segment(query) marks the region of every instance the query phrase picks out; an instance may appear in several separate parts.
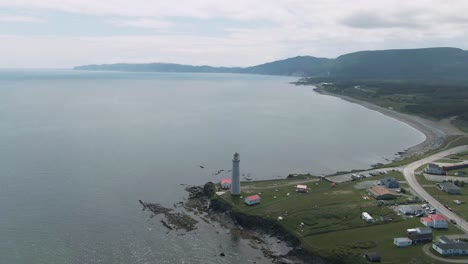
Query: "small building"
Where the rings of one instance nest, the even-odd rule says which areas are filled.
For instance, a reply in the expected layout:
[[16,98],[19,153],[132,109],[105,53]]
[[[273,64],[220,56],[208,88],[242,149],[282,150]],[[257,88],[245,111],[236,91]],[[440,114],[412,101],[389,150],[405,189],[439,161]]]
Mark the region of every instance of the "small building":
[[365,255],[364,255],[367,260],[371,262],[381,262],[381,257],[378,253],[374,252],[367,252],[369,253],[365,253]]
[[400,237],[398,238],[394,238],[394,245],[396,245],[398,247],[406,247],[412,245],[412,240],[406,237]]
[[413,244],[429,243],[432,242],[433,238],[432,233],[432,229],[429,227],[419,227],[415,229],[416,231],[408,234],[408,238],[411,239]]
[[260,202],[260,196],[258,195],[251,195],[253,196],[249,196],[245,198],[245,203],[248,205],[252,205],[261,203]]
[[445,243],[441,242],[433,244],[432,248],[440,254],[440,255],[445,256],[457,256],[468,255],[468,243],[466,242],[460,242],[450,241],[452,242]]
[[384,187],[391,188],[399,188],[400,186],[400,185],[397,179],[393,177],[388,177],[381,180],[379,185],[386,186]]
[[439,243],[452,243],[455,242],[451,239],[445,236],[441,236],[440,238],[439,236]]
[[378,200],[382,200],[395,199],[398,194],[398,193],[395,192],[390,190],[385,187],[379,186],[375,186],[368,189],[369,196],[370,195],[374,197],[374,198]]
[[440,183],[435,183],[436,187],[443,191],[444,191],[449,194],[460,194],[461,190],[460,188],[451,182],[444,182]]
[[429,174],[442,175],[446,175],[446,171],[441,167],[438,165],[433,163],[429,163],[424,171]]
[[307,185],[297,185],[296,187],[296,191],[299,192],[308,192],[308,188]]
[[428,216],[430,217],[422,217],[420,221],[421,221],[421,223],[428,227],[431,227],[437,229],[444,229],[448,228],[448,224],[445,217],[441,215],[437,214],[432,214]]
[[230,189],[231,189],[232,179],[230,178],[222,178],[220,184],[221,184],[221,188],[225,190]]
[[374,220],[370,215],[369,213],[365,212],[363,212],[361,216],[362,219],[368,223],[370,223],[374,222]]
[[422,217],[420,220],[420,222],[424,225],[428,227],[432,227],[432,218],[428,217]]
[[401,205],[398,210],[404,215],[415,215],[422,214],[424,211],[422,207],[423,206],[417,205]]

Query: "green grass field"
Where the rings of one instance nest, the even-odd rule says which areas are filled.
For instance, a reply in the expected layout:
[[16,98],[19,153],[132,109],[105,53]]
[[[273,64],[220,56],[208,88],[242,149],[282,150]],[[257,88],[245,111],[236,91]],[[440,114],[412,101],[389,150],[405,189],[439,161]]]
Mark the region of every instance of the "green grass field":
[[466,204],[458,205],[453,201],[455,200],[459,200],[464,202],[468,202],[468,187],[459,187],[463,190],[461,190],[461,194],[448,194],[440,190],[434,186],[430,186],[432,187],[424,187],[426,191],[443,204],[445,205],[446,204],[452,208],[454,212],[455,212],[459,215],[465,219],[468,219],[468,208]]
[[468,160],[468,152],[464,152],[460,153],[448,156],[448,158],[452,159],[463,160]]
[[463,161],[463,160],[456,159],[452,159],[444,158],[445,159],[440,159],[435,161],[435,162],[440,163],[459,163]]
[[[424,158],[432,155],[443,150],[455,147],[464,145],[468,145],[468,136],[452,135],[446,137],[445,143],[442,146],[436,150],[425,153],[426,154],[415,155],[406,159],[397,161],[394,161],[388,164],[386,164],[382,166],[380,166],[384,168],[387,167],[396,167],[406,165]],[[453,156],[449,156],[450,159]]]
[[[406,229],[421,226],[418,218],[404,218],[398,215],[391,208],[384,206],[379,207],[374,199],[367,194],[366,189],[358,189],[354,186],[364,180],[340,184],[334,187],[327,181],[322,180],[307,184],[310,189],[309,193],[296,193],[294,186],[286,185],[271,185],[265,186],[265,182],[261,182],[258,187],[255,182],[243,184],[242,197],[260,193],[261,197],[261,204],[252,206],[245,205],[243,199],[239,197],[233,197],[228,194],[222,195],[221,198],[232,205],[234,210],[275,221],[301,240],[305,248],[339,263],[359,263],[363,261],[362,254],[369,251],[379,252],[383,257],[382,263],[438,263],[427,257],[422,251],[420,245],[402,249],[393,246],[393,238],[405,235]],[[363,211],[370,213],[377,222],[369,224],[363,221],[360,216]],[[374,181],[391,175],[403,181],[403,176],[397,172],[393,172],[385,175],[365,179]],[[435,231],[434,235],[458,233],[460,231],[452,226],[447,230]],[[393,222],[385,223],[381,221],[381,217],[393,218]],[[300,223],[304,223],[304,228],[300,229]],[[277,220],[279,216],[283,217],[282,221]],[[369,201],[363,197],[370,197]]]
[[[468,177],[468,168],[462,168],[464,169],[459,169],[451,170],[447,171],[449,176],[466,177]],[[462,172],[464,174],[460,175],[456,175],[454,174],[458,172]]]

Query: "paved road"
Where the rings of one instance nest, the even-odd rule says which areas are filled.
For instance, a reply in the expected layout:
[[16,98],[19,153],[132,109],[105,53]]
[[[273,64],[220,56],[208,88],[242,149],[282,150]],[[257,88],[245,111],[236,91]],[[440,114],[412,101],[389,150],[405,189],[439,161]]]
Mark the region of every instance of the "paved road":
[[435,154],[405,166],[404,166],[402,171],[406,180],[408,184],[415,192],[419,196],[423,199],[427,200],[439,213],[443,215],[448,219],[452,219],[456,220],[458,227],[468,234],[468,222],[453,212],[444,207],[445,206],[431,196],[428,192],[426,192],[422,186],[417,182],[415,174],[415,170],[426,163],[432,162],[448,155],[455,154],[461,152],[468,151],[468,145],[452,148]]

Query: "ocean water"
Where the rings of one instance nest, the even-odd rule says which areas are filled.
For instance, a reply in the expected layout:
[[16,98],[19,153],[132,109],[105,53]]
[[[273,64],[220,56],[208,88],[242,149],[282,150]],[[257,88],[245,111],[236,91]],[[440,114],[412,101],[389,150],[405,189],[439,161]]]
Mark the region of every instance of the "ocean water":
[[[424,135],[407,125],[376,112],[340,99],[315,93],[311,87],[290,85],[296,78],[284,77],[226,74],[145,73],[88,72],[67,70],[1,70],[0,78],[0,263],[216,263],[247,262],[269,263],[259,250],[251,248],[247,241],[225,233],[219,225],[201,223],[199,229],[191,232],[168,232],[159,222],[160,217],[150,218],[149,214],[141,210],[138,200],[157,202],[170,207],[187,195],[182,184],[200,185],[208,181],[218,181],[229,174],[212,175],[220,169],[230,170],[232,154],[237,151],[241,156],[241,173],[256,179],[273,179],[293,173],[320,174],[369,166],[393,158],[395,153],[423,141]],[[218,257],[220,252],[227,253],[225,258]]]

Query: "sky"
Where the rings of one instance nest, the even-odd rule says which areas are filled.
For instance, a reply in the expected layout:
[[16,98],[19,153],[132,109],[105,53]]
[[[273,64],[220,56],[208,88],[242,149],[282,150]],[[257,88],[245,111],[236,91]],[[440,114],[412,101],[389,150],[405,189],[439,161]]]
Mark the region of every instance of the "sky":
[[0,0],[0,68],[68,68],[79,65],[90,64],[164,62],[197,65],[228,66],[249,66],[300,55],[333,58],[343,54],[363,50],[436,47],[456,47],[468,50],[468,1],[458,0],[431,1],[427,0],[355,0],[351,1],[335,0],[138,0]]

